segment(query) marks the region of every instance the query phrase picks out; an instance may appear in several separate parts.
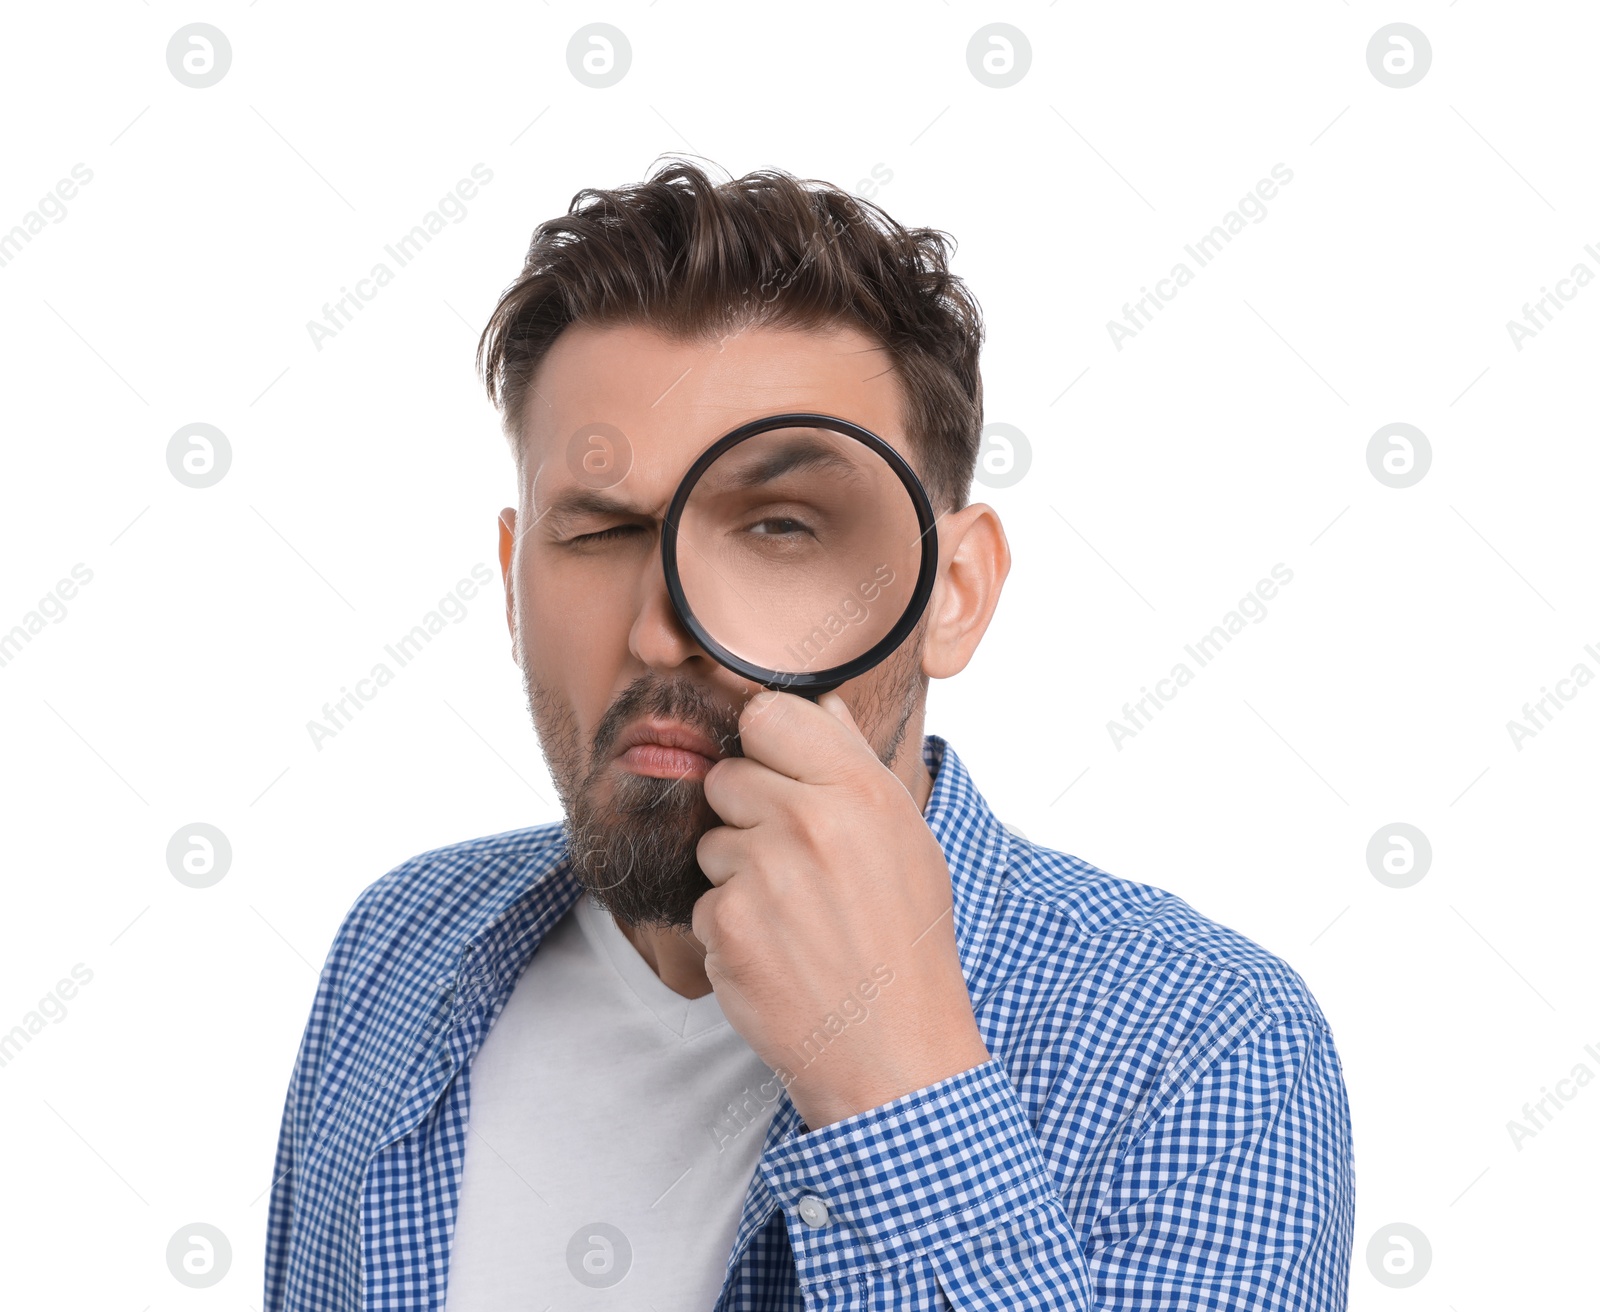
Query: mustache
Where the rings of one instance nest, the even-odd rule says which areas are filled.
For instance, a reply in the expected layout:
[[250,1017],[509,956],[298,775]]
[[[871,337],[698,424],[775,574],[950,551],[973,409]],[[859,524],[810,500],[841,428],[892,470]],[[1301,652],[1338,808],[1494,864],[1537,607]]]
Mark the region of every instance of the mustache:
[[740,757],[744,755],[738,729],[739,710],[723,707],[702,687],[686,679],[660,679],[650,675],[641,675],[624,689],[596,726],[591,752],[591,773],[600,771],[610,759],[617,737],[628,723],[646,714],[679,720],[705,734],[725,756]]

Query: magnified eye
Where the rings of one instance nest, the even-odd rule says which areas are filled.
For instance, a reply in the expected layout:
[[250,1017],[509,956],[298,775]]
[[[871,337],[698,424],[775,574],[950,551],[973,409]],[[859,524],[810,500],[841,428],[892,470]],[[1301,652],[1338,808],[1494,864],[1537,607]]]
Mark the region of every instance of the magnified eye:
[[787,517],[769,517],[752,525],[748,531],[759,534],[775,536],[801,533],[816,536],[810,526],[798,520]]
[[[920,482],[890,444],[859,426],[828,416],[797,412],[766,416],[725,434],[704,450],[675,487],[660,535],[663,570],[675,613],[713,659],[746,679],[814,694],[872,665],[910,631],[929,602],[938,540],[931,506]],[[588,576],[596,580],[636,566],[647,549],[640,540],[592,547]],[[593,527],[638,516],[600,511]]]

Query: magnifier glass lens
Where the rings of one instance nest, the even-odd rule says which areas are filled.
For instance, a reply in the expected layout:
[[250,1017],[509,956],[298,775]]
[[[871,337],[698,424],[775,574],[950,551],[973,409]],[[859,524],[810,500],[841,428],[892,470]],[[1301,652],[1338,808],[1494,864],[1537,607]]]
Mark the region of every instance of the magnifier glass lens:
[[922,545],[915,503],[894,470],[876,451],[849,437],[815,428],[781,428],[759,433],[730,447],[705,470],[683,506],[675,555],[686,603],[709,634],[738,657],[768,669],[792,673],[826,670],[862,655],[885,637],[908,607],[917,582]]

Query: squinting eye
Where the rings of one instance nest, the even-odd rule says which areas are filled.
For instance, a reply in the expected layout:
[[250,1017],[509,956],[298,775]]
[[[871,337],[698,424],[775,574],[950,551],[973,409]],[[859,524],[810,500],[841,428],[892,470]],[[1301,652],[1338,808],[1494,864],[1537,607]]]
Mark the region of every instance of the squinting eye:
[[580,535],[568,540],[571,543],[585,543],[596,542],[613,539],[628,533],[639,531],[639,525],[617,525],[602,531]]

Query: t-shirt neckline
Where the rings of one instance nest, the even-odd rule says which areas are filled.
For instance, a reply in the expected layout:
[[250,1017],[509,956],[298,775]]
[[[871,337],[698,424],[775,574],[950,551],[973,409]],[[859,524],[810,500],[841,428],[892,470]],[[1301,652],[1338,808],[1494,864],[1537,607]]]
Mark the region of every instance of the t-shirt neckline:
[[714,991],[697,998],[688,998],[675,991],[660,978],[616,923],[610,912],[598,905],[586,889],[574,903],[574,914],[583,933],[600,956],[608,961],[640,1001],[651,1010],[672,1034],[687,1040],[729,1024]]

